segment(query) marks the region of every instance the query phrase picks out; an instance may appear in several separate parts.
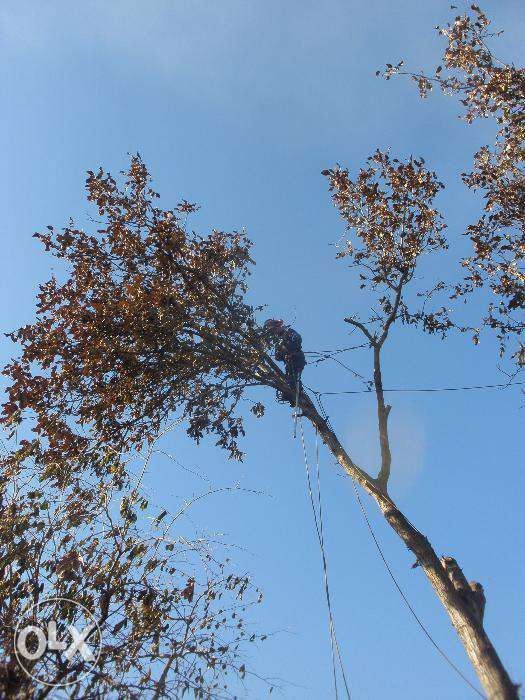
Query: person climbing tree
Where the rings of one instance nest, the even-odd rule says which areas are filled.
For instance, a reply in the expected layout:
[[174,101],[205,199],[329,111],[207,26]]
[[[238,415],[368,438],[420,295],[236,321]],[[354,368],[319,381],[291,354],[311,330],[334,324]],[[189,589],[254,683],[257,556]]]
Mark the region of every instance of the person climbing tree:
[[285,363],[285,374],[287,382],[295,392],[298,388],[302,372],[306,364],[305,354],[302,350],[302,338],[300,334],[292,328],[284,324],[283,320],[279,319],[269,319],[265,322],[263,327],[269,338],[275,342],[275,352],[274,356],[277,361]]

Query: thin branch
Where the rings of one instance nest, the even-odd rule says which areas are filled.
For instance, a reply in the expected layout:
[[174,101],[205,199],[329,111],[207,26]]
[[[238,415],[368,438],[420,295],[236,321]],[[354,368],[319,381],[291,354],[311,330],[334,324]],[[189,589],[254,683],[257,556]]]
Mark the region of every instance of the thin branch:
[[366,337],[369,341],[373,347],[376,341],[375,338],[369,331],[363,323],[351,317],[344,318],[345,322],[359,329]]
[[383,345],[388,335],[389,330],[392,324],[396,319],[399,308],[401,301],[403,288],[407,277],[403,275],[400,280],[397,287],[395,299],[392,308],[391,312],[386,320],[383,328],[383,332],[377,344],[379,348]]

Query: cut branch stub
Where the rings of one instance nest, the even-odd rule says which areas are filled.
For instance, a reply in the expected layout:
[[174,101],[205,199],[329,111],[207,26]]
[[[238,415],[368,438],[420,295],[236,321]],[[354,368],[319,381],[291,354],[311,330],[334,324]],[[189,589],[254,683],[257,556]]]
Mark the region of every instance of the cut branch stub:
[[455,559],[449,556],[445,556],[441,558],[441,563],[450,581],[467,606],[469,606],[472,612],[482,624],[484,615],[485,603],[485,596],[483,587],[479,582],[473,581],[469,583],[464,575],[462,570]]

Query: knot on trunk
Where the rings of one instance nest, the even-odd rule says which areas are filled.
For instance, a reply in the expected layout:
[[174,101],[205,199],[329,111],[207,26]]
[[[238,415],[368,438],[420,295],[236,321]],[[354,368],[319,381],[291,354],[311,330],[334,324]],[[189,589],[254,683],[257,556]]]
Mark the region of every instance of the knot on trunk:
[[462,570],[454,558],[450,557],[442,557],[440,561],[448,577],[457,593],[479,623],[482,625],[485,607],[485,596],[483,586],[478,582],[474,581],[468,582]]

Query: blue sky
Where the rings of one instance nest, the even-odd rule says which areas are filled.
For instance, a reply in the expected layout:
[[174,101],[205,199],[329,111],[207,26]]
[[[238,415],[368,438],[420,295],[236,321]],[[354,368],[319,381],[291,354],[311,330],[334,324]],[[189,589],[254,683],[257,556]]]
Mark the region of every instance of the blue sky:
[[[493,134],[489,125],[464,126],[455,100],[435,96],[422,103],[409,82],[378,80],[373,73],[385,63],[403,58],[416,69],[436,65],[442,45],[432,28],[448,19],[450,3],[425,0],[233,1],[191,0],[47,2],[3,0],[0,9],[0,44],[3,86],[1,188],[2,195],[1,326],[6,331],[33,319],[35,289],[48,275],[52,264],[30,234],[48,224],[62,225],[71,216],[82,220],[88,212],[83,190],[85,171],[100,165],[115,172],[126,166],[126,153],[139,151],[149,166],[166,207],[184,197],[203,206],[192,222],[198,230],[246,228],[255,245],[251,298],[297,326],[309,351],[355,344],[341,318],[365,306],[349,270],[335,260],[332,246],[344,230],[333,209],[320,170],[339,162],[355,171],[376,147],[391,147],[397,156],[422,155],[448,185],[438,202],[448,221],[453,254],[467,250],[461,231],[475,217],[480,203],[463,189],[458,173],[468,167],[472,152]],[[523,582],[523,400],[517,390],[391,395],[394,471],[391,491],[414,523],[432,540],[438,553],[455,555],[469,577],[483,582],[487,596],[486,626],[515,679],[524,681]],[[283,678],[283,696],[294,700],[332,698],[329,647],[320,558],[308,502],[299,440],[293,440],[290,414],[267,394],[270,407],[264,421],[248,420],[245,463],[234,465],[207,443],[197,448],[180,435],[171,436],[169,446],[185,466],[197,466],[217,485],[240,484],[268,495],[226,494],[202,500],[190,513],[194,522],[238,545],[231,558],[250,571],[267,596],[255,615],[257,627],[273,634],[250,659],[257,674]],[[409,616],[374,550],[348,482],[322,451],[326,537],[337,629],[354,698],[464,699],[475,696],[442,661]],[[451,386],[502,382],[494,343],[487,338],[476,350],[466,337],[442,341],[400,328],[394,335],[384,359],[385,386],[394,387]],[[421,572],[411,570],[412,559],[365,498],[370,516],[394,570],[414,606],[445,651],[472,678],[466,657]],[[350,453],[367,469],[377,463],[372,396],[327,396],[326,409]],[[519,0],[491,0],[482,6],[505,32],[497,54],[522,64],[525,12]],[[158,459],[146,482],[158,503],[175,509],[183,497],[204,487],[167,459]],[[305,382],[325,391],[361,388],[348,371],[327,363],[305,369]],[[354,353],[345,361],[369,377],[368,355]],[[6,361],[15,350],[4,340],[1,360]],[[452,255],[438,263],[451,275]],[[254,689],[247,697],[265,697]]]

